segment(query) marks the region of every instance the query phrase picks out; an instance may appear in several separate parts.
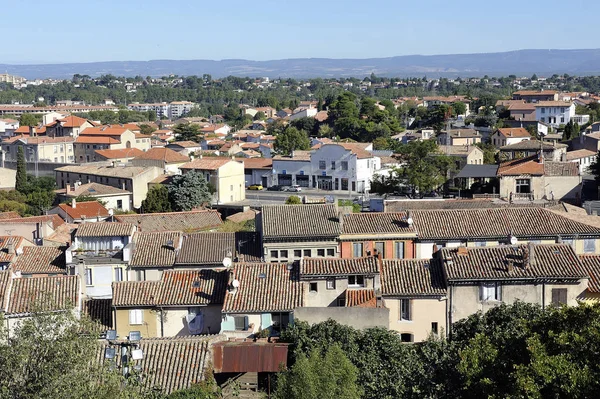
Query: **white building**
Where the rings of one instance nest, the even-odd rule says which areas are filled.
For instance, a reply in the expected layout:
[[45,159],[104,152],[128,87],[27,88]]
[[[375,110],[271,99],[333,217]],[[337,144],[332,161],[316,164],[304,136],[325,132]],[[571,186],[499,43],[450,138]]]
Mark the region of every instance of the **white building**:
[[186,101],[174,101],[169,104],[169,119],[174,120],[191,111],[197,105],[192,102]]
[[303,109],[291,115],[289,118],[290,121],[301,118],[310,117],[314,118],[317,114],[319,109],[311,107],[310,107]]
[[0,138],[7,138],[12,137],[15,133],[15,132],[19,127],[19,122],[18,120],[10,119],[6,118],[8,119],[0,119]]
[[534,104],[535,108],[535,120],[541,122],[546,123],[555,128],[556,128],[569,122],[575,115],[575,107],[574,103],[558,101],[541,101]]
[[587,149],[578,149],[580,150],[570,151],[566,153],[566,160],[569,162],[579,163],[579,171],[580,175],[590,174],[589,168],[592,163],[596,161],[597,152]]
[[127,109],[140,112],[155,111],[157,115],[157,118],[165,117],[169,117],[169,104],[165,102],[160,103],[134,103],[127,105]]

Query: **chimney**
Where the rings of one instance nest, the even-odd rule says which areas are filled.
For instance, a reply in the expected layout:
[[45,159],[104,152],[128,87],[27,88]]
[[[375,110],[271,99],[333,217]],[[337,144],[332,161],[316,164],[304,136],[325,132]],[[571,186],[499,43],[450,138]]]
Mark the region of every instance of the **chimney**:
[[142,224],[141,220],[138,220],[137,229],[138,232],[141,232],[142,230]]
[[531,266],[535,265],[535,244],[529,241],[527,250],[528,254],[527,262],[524,262],[523,265],[525,269],[529,266],[531,265]]
[[509,135],[510,135],[511,138],[513,136],[513,132],[511,128]]
[[66,194],[69,194],[70,190],[71,192],[71,188],[70,184],[67,184],[65,190],[66,188]]
[[343,211],[340,209],[338,212],[338,218],[340,231],[343,235],[344,229],[344,218]]
[[8,243],[7,246],[7,252],[12,255],[16,254],[15,246],[14,243]]
[[507,259],[507,271],[508,273],[512,273],[514,269],[514,263],[513,259]]
[[77,204],[76,201],[75,197],[74,199],[73,197],[71,205],[73,209],[75,209]]

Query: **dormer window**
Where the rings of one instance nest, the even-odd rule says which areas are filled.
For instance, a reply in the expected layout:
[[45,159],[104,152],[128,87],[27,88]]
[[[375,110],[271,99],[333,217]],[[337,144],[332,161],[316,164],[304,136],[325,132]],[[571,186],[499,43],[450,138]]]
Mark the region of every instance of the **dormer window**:
[[354,275],[348,277],[348,286],[351,287],[364,287],[365,285],[364,280],[364,276],[362,275]]

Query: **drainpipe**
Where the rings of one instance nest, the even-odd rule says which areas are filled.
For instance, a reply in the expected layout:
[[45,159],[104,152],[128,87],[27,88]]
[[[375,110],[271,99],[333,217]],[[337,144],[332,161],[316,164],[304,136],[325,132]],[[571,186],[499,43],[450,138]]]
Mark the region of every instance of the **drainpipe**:
[[164,315],[163,313],[163,309],[161,306],[160,311],[160,321],[161,333],[161,337],[164,337],[164,323],[163,319]]
[[453,292],[454,286],[450,284],[449,297],[447,303],[447,321],[446,319],[447,327],[446,325],[447,336],[450,337],[451,328],[452,324],[452,312],[453,296]]
[[545,310],[545,282],[543,282],[542,285],[542,309]]

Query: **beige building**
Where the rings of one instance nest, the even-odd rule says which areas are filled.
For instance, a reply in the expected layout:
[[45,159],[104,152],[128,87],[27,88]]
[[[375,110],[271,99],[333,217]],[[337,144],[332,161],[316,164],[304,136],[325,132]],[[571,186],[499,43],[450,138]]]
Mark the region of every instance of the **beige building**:
[[[46,133],[48,137],[70,137],[74,139],[78,137],[81,132],[86,129],[96,126],[98,124],[87,119],[71,115],[63,118],[54,119],[46,124]],[[50,116],[51,119],[52,117],[61,115],[55,112],[54,115]]]
[[381,268],[381,294],[383,298],[383,306],[389,309],[389,329],[397,331],[404,342],[420,342],[426,340],[431,334],[438,335],[444,335],[448,330],[446,315],[447,309],[447,294],[443,271],[440,264],[437,260],[424,259],[418,260],[404,260],[383,260]]
[[55,137],[57,138],[42,136],[29,137],[27,136],[15,136],[2,142],[2,149],[4,153],[5,160],[10,161],[16,161],[19,146],[23,148],[24,155],[27,162],[44,162],[67,163],[72,163],[75,161],[74,154],[74,140],[70,137]]
[[204,158],[201,157],[185,164],[181,165],[180,168],[184,173],[195,171],[202,174],[207,181],[214,186],[216,190],[215,197],[216,204],[225,204],[245,200],[245,184],[244,165],[242,161],[238,161],[233,158],[210,157]]
[[146,197],[148,189],[148,183],[157,177],[162,173],[162,169],[155,167],[111,166],[99,166],[73,165],[55,169],[56,182],[58,187],[64,189],[68,185],[73,185],[77,182],[84,184],[95,182],[114,187],[123,189],[132,193],[133,207],[139,208],[142,202]]
[[566,244],[553,244],[547,245],[529,243],[528,245],[502,246],[487,248],[444,248],[438,255],[443,263],[447,278],[449,311],[448,316],[450,324],[479,312],[484,312],[503,303],[510,304],[521,301],[537,304],[543,308],[552,305],[576,305],[580,296],[587,290],[589,277],[571,246]]
[[481,142],[482,140],[480,133],[473,129],[459,129],[455,130],[443,131],[437,134],[437,139],[439,144],[449,146],[463,146],[476,144]]
[[124,127],[118,127],[100,126],[87,128],[81,131],[74,144],[75,158],[77,163],[89,162],[93,162],[101,160],[97,155],[96,150],[138,149],[145,152],[151,148],[151,137],[134,132]]
[[67,185],[64,190],[56,190],[60,201],[69,201],[74,198],[82,197],[92,197],[100,200],[106,209],[111,209],[121,211],[128,211],[132,210],[132,193],[123,189],[98,183],[81,184],[80,182],[77,182],[73,185]]
[[440,145],[438,151],[442,154],[456,159],[456,168],[457,172],[461,170],[465,165],[483,165],[484,156],[483,151],[477,147],[473,145],[451,145],[453,146]]
[[167,148],[152,148],[135,157],[132,161],[133,166],[139,166],[143,167],[150,166],[155,166],[163,169],[164,173],[173,175],[180,172],[179,168],[191,160],[188,156]]

